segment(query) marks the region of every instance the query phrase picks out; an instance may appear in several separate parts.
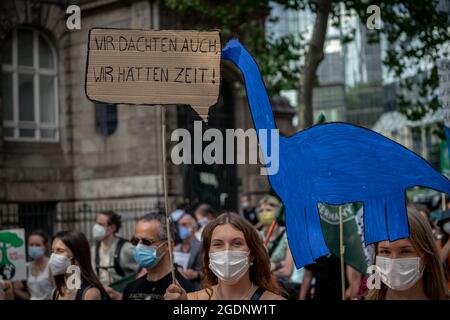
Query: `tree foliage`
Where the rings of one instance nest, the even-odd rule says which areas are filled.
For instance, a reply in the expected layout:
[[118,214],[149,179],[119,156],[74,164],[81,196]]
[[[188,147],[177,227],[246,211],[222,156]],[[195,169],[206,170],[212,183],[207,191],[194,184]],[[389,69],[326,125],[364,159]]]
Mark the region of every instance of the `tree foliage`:
[[[349,17],[356,15],[364,26],[370,14],[366,11],[369,5],[377,5],[380,9],[382,24],[380,29],[368,30],[368,41],[372,43],[380,41],[383,36],[386,40],[387,46],[383,62],[402,89],[398,96],[399,111],[403,113],[411,120],[421,119],[426,113],[439,107],[437,92],[438,80],[435,64],[436,59],[449,55],[450,41],[449,13],[440,10],[439,0],[418,1],[414,0],[381,0],[375,1],[353,0],[332,1],[330,16],[331,24],[342,29],[341,39],[344,43],[354,40],[355,28],[345,24]],[[258,63],[265,78],[270,94],[278,94],[281,90],[298,88],[302,67],[299,63],[304,60],[307,53],[304,35],[287,35],[281,38],[267,37],[263,25],[270,14],[270,1],[250,0],[209,1],[205,0],[163,0],[163,5],[170,9],[195,17],[193,27],[201,29],[214,27],[221,30],[224,40],[237,36],[250,49]],[[307,9],[315,12],[318,0],[277,0],[271,2],[280,4],[286,9],[303,10]]]
[[[420,1],[410,0],[384,0],[382,1],[371,1],[370,4],[378,5],[380,9],[382,24],[381,28],[368,33],[368,42],[379,42],[381,37],[385,37],[388,45],[383,62],[389,71],[398,82],[402,90],[398,93],[397,100],[399,111],[406,115],[410,120],[419,120],[430,111],[436,111],[440,106],[437,94],[438,80],[435,60],[450,54],[450,17],[448,12],[444,12],[439,5],[439,0]],[[359,17],[361,21],[365,21],[368,15],[366,11],[368,4],[364,1],[345,0],[340,2],[348,9],[352,9]],[[347,41],[352,41],[352,30],[343,36],[348,37]],[[334,15],[334,17],[343,15]]]
[[[256,60],[266,81],[269,94],[276,95],[282,90],[298,88],[300,73],[300,63],[302,52],[302,48],[299,35],[286,35],[282,37],[276,37],[266,33],[264,26],[270,12],[269,1],[247,0],[214,1],[196,0],[165,0],[161,2],[165,7],[179,12],[188,17],[186,21],[192,29],[220,29],[224,43],[234,37],[239,39],[249,49]],[[287,9],[299,9],[299,1],[279,0],[274,2],[282,4]],[[269,20],[274,23],[275,18]]]

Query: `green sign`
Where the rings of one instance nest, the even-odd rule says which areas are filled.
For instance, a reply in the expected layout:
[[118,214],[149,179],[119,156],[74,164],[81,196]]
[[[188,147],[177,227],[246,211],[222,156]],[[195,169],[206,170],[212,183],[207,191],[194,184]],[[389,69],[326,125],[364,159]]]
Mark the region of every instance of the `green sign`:
[[[367,269],[367,265],[362,240],[358,232],[358,228],[356,220],[356,214],[359,209],[361,209],[362,203],[350,203],[342,206],[342,207],[344,242],[344,262],[359,271],[360,273],[365,274]],[[331,252],[338,257],[340,257],[340,239],[339,216],[339,206],[335,206],[319,204],[318,206],[321,220],[323,234],[327,245]]]
[[446,140],[441,140],[440,147],[440,169],[442,174],[449,178],[450,178],[450,167],[449,152]]

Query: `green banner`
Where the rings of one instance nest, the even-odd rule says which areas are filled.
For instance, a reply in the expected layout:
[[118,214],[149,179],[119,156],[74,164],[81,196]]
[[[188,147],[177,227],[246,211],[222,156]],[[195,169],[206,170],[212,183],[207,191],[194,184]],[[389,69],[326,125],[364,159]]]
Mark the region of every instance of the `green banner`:
[[440,169],[442,174],[449,178],[450,178],[450,165],[449,154],[446,140],[441,140],[440,147]]
[[[358,228],[356,220],[356,212],[362,207],[362,203],[350,203],[342,206],[343,223],[344,243],[345,248],[344,255],[344,262],[352,267],[364,275],[367,269],[367,264],[361,237],[358,232]],[[338,257],[340,257],[340,243],[339,212],[339,206],[324,205],[320,204],[318,205],[321,221],[323,234],[327,245],[331,252]]]

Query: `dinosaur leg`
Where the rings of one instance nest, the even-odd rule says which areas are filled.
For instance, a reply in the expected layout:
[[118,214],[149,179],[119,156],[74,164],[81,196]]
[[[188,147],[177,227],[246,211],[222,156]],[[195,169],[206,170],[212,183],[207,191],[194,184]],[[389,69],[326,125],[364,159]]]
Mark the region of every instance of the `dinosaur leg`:
[[306,220],[308,235],[309,242],[311,249],[311,253],[314,260],[322,256],[329,254],[329,251],[324,239],[319,212],[317,206],[317,202],[311,202],[310,200],[309,205],[306,209]]
[[389,237],[389,241],[394,241],[403,238],[409,237],[409,227],[406,208],[406,201],[404,192],[399,192],[393,196],[386,199],[386,213],[388,229]]
[[364,201],[364,237],[366,246],[372,243],[388,239],[387,226],[385,211],[385,201],[381,199],[373,199]]
[[312,256],[308,238],[308,234],[306,226],[306,211],[301,204],[297,205],[290,205],[286,204],[286,224],[287,236],[289,245],[296,267],[300,268],[308,264],[314,263],[314,260]]

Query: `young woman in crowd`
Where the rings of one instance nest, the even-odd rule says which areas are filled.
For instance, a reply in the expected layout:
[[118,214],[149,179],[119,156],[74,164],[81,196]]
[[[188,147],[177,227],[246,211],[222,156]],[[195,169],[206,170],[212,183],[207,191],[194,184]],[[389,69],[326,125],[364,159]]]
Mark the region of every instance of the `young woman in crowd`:
[[[65,231],[57,233],[53,238],[52,243],[52,254],[49,260],[49,267],[55,283],[56,288],[52,294],[52,300],[107,300],[109,297],[93,270],[91,262],[90,249],[88,241],[82,232],[74,231]],[[70,273],[66,273],[71,265],[79,267],[80,273],[80,288],[77,289],[67,285],[71,280],[71,284],[75,284]]]
[[378,272],[381,279],[379,289],[373,289],[368,292],[367,299],[378,300],[439,300],[448,299],[445,279],[442,265],[429,222],[412,206],[408,206],[408,215],[410,230],[410,238],[402,239],[393,242],[385,241],[378,242],[375,246],[375,260]]
[[271,278],[269,257],[259,234],[249,222],[234,213],[225,213],[205,226],[203,233],[201,255],[203,279],[202,284],[204,289],[187,294],[183,288],[177,284],[169,286],[164,297],[168,300],[259,300],[272,300],[284,299],[279,295],[280,289],[274,286]]
[[437,226],[439,229],[437,236],[436,244],[439,251],[441,260],[444,265],[444,273],[446,274],[447,282],[447,289],[450,290],[450,216],[447,215],[444,219],[438,221]]
[[28,238],[28,255],[31,260],[28,269],[28,275],[26,283],[26,290],[20,281],[15,287],[15,294],[23,299],[38,300],[46,300],[50,299],[53,288],[53,284],[50,276],[47,252],[48,248],[48,239],[46,234],[42,231],[33,231]]

